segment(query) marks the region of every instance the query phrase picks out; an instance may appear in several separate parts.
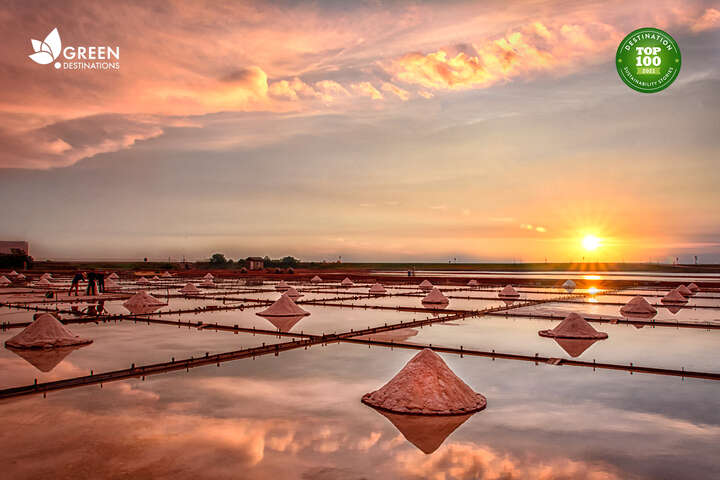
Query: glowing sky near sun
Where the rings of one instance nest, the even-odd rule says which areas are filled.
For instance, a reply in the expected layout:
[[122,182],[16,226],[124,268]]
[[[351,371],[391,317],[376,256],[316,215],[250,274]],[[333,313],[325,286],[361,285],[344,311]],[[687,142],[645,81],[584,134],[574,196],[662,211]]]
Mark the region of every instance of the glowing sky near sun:
[[[6,2],[0,14],[3,48],[0,52],[0,239],[28,239],[34,254],[42,258],[201,258],[219,250],[231,257],[290,254],[306,259],[384,260],[611,261],[683,260],[720,261],[720,219],[717,158],[720,151],[720,5],[716,2],[663,0],[631,2],[322,2],[164,2],[151,8],[134,2]],[[627,33],[643,25],[664,28],[678,41],[684,58],[680,77],[667,91],[646,96],[630,90],[618,79],[613,62],[616,46]],[[29,61],[30,38],[40,38],[56,26],[66,44],[119,45],[121,69],[113,72],[60,71]],[[588,235],[600,240],[586,246]]]

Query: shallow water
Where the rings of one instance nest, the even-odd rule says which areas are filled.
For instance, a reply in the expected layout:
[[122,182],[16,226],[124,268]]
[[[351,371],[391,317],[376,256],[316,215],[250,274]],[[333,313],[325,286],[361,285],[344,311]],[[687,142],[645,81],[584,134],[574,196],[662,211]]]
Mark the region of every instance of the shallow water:
[[[415,352],[342,344],[283,353],[278,357],[264,357],[147,378],[50,394],[0,403],[4,425],[0,438],[15,448],[0,450],[0,459],[9,478],[171,477],[178,478],[320,479],[333,478],[542,478],[608,479],[648,478],[715,478],[720,472],[715,456],[720,424],[716,383],[626,374],[443,355],[450,368],[489,400],[487,409],[472,416],[445,439],[437,450],[427,455],[406,439],[388,419],[358,401],[363,394],[381,387]],[[32,460],[18,461],[32,451]]]
[[[1,443],[14,447],[0,449],[4,478],[91,478],[334,479],[357,478],[402,479],[634,479],[700,479],[720,477],[717,446],[720,441],[720,382],[511,360],[441,354],[453,371],[474,389],[487,397],[488,407],[457,425],[419,424],[395,419],[397,426],[380,413],[360,403],[361,396],[380,387],[395,375],[418,350],[349,343],[334,343],[163,374],[51,392],[46,394],[0,401]],[[537,335],[538,330],[553,328],[559,321],[524,317],[484,316],[371,335],[378,340],[489,351],[675,369],[720,373],[720,330],[591,323],[610,337],[590,344],[567,344]],[[291,341],[292,337],[219,331],[127,320],[67,325],[75,334],[95,340],[90,346],[48,354],[24,355],[0,348],[0,389],[50,381],[148,364]],[[275,331],[279,326],[293,333],[330,334],[434,317],[432,313],[348,307],[367,305],[421,307],[421,296],[382,296],[331,301],[347,307],[300,304],[311,315],[285,322],[256,315],[266,306],[161,315],[162,320],[224,325]],[[442,287],[451,298],[449,308],[473,310],[505,304],[501,300],[480,298],[497,292]],[[546,303],[521,310],[529,312],[575,312],[619,316],[619,306],[594,304],[583,299],[575,303]],[[718,309],[684,308],[674,314],[661,307],[656,319],[719,323]],[[347,289],[307,287],[305,300],[363,294],[368,286]],[[161,311],[223,305],[222,300],[171,297]],[[30,321],[34,312],[0,308],[0,323]],[[280,295],[267,286],[245,289],[241,296],[272,301]],[[533,287],[526,298],[552,299],[563,291]],[[122,299],[104,302],[108,313],[126,313]],[[596,299],[626,302],[630,296],[596,295]],[[691,301],[720,306],[720,300],[697,296]],[[0,332],[2,343],[22,329],[15,328]],[[396,287],[390,293],[419,293],[417,289]]]

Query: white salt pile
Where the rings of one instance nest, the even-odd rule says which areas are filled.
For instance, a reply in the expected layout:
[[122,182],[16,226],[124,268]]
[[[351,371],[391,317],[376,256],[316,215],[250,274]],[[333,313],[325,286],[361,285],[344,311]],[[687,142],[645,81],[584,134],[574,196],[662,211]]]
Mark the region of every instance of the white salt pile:
[[162,275],[163,278],[170,278],[172,277],[172,273],[171,275],[168,271],[165,271]]
[[372,285],[368,291],[369,294],[383,294],[387,293],[387,291],[380,283],[376,283]]
[[115,291],[121,289],[120,285],[110,278],[109,278],[105,280],[104,285],[104,289],[107,291]]
[[567,279],[562,285],[563,288],[569,291],[571,291],[575,289],[576,288],[576,284],[573,280]]
[[165,305],[165,303],[143,290],[141,290],[135,294],[123,304],[126,308],[137,307],[160,306]]
[[426,348],[421,351],[406,364],[401,371],[379,390],[367,394],[362,397],[362,402],[375,408],[397,413],[424,415],[460,415],[479,411],[486,407],[486,400],[484,396],[475,392],[449,369],[443,360],[431,350]]
[[678,304],[683,303],[687,303],[688,300],[676,289],[674,289],[660,299],[662,303]]
[[35,284],[37,286],[41,286],[46,287],[51,285],[50,281],[46,278],[41,277]]
[[696,293],[700,291],[700,289],[697,284],[693,283],[688,284],[688,288],[691,292]]
[[294,300],[294,299],[302,297],[304,295],[299,292],[293,287],[289,287],[285,292],[285,294],[289,297]]
[[320,277],[316,275],[309,281],[312,283],[321,283],[322,281],[321,277]]
[[619,309],[621,314],[628,317],[651,318],[657,314],[657,310],[642,296],[635,296],[623,306]]
[[142,285],[148,284],[151,282],[144,277],[142,277],[135,283]]
[[573,311],[558,325],[554,329],[548,330],[543,330],[538,332],[540,336],[546,337],[550,337],[586,339],[604,339],[608,337],[607,333],[595,330],[583,317]]
[[418,285],[421,290],[425,290],[427,291],[432,290],[433,286],[433,284],[426,279]]
[[449,300],[437,287],[433,287],[429,294],[422,299],[422,303],[427,304],[448,304]]
[[16,276],[16,280],[25,280],[26,278],[27,277],[23,274],[19,274]]
[[476,279],[471,279],[468,283],[467,285],[471,287],[475,287],[479,285]]
[[520,294],[511,286],[513,285],[507,285],[499,292],[498,296],[502,298],[502,297],[511,298],[516,298],[520,296]]
[[212,288],[216,286],[212,279],[209,279],[205,278],[199,285],[202,287]]
[[212,274],[208,273],[202,278],[205,280],[213,280],[214,278],[214,276]]
[[200,291],[196,286],[195,284],[188,282],[183,288],[179,290],[180,293],[187,294],[196,294],[200,293]]
[[110,279],[116,280],[119,279],[119,275],[118,277],[117,273],[113,272],[107,277]]
[[7,277],[3,275],[4,276],[0,276],[0,286],[7,285],[11,284],[12,283]]
[[154,281],[158,281],[161,279],[156,275],[152,277],[152,280]]
[[289,289],[291,287],[283,280],[282,280],[276,285],[275,289],[279,291],[285,291]]
[[12,271],[7,275],[9,276],[14,277],[18,275],[18,273],[14,270]]
[[5,342],[6,346],[14,348],[50,348],[89,344],[92,340],[79,337],[75,335],[51,314],[47,313],[43,313],[38,316],[36,320],[21,332]]
[[40,279],[46,279],[50,280],[52,277],[53,276],[49,273],[45,273],[41,275]]
[[311,314],[300,307],[289,297],[285,294],[282,294],[280,298],[269,307],[261,312],[256,313],[257,315],[265,317],[274,316],[299,316],[309,315]]
[[676,289],[679,293],[685,297],[689,297],[689,296],[693,295],[693,293],[689,288],[684,285],[679,285]]
[[347,276],[341,283],[342,286],[349,287],[354,285],[354,284]]

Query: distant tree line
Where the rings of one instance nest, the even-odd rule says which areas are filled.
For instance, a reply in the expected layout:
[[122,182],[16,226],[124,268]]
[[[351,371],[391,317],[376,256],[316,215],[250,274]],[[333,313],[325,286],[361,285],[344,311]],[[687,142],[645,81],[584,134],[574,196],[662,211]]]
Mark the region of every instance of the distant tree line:
[[[300,260],[291,256],[287,256],[280,259],[272,259],[268,256],[263,257],[263,264],[265,268],[295,268],[300,264]],[[236,264],[238,268],[246,266],[246,259],[239,259],[235,262],[231,259],[227,258],[223,253],[214,253],[210,258],[208,262],[211,265],[218,267],[230,266],[231,265]]]

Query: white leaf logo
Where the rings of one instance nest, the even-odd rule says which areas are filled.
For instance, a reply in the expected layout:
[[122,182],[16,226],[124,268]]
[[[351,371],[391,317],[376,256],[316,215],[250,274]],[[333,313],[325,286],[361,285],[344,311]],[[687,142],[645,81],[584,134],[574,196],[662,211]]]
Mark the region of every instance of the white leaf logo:
[[31,39],[32,46],[35,53],[28,56],[36,63],[45,65],[51,63],[60,55],[61,49],[61,40],[57,28],[54,28],[46,37],[43,42],[35,39]]

